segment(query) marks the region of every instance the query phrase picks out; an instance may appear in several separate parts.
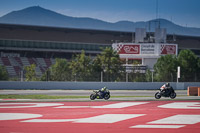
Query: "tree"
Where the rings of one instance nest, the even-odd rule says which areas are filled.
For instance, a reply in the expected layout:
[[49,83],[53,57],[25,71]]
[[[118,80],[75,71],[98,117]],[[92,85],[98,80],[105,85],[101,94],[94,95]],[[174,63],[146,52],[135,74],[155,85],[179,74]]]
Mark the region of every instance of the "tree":
[[74,76],[76,82],[76,80],[82,81],[86,81],[90,80],[91,73],[91,69],[92,65],[91,63],[92,61],[90,57],[85,55],[85,51],[83,49],[81,53],[82,54],[76,55],[76,57],[70,62],[70,66],[69,67],[71,71],[73,76]]
[[114,81],[118,80],[120,76],[122,71],[124,71],[124,69],[122,67],[122,61],[120,59],[119,55],[111,48],[106,47],[101,54],[97,55],[96,59],[94,61],[94,69],[99,73],[104,72],[104,74],[106,78],[107,81]]
[[144,73],[143,72],[144,69],[143,68],[140,64],[141,64],[141,62],[137,60],[133,60],[132,63],[133,61],[132,66],[133,64],[132,69],[132,71],[128,73],[128,81],[137,82],[145,82],[146,80],[146,74]]
[[190,50],[181,50],[179,54],[177,60],[178,58],[178,62],[181,68],[181,76],[180,81],[193,81],[197,80],[198,64],[198,57]]
[[153,78],[152,80],[153,76],[151,75],[155,73],[149,70],[151,69],[147,69],[145,74],[145,78],[147,79],[144,79],[148,82],[152,82]]
[[198,58],[198,62],[197,65],[198,63],[197,76],[197,80],[198,78],[197,82],[200,82],[200,58]]
[[36,65],[34,64],[29,65],[31,66],[25,66],[25,73],[26,81],[36,81],[37,80],[35,68],[36,68]]
[[156,81],[165,82],[173,81],[176,77],[177,68],[178,64],[177,59],[175,55],[164,55],[166,56],[162,56],[159,58],[158,59],[155,65],[154,64],[155,75],[154,77]]
[[146,81],[146,77],[145,74],[137,72],[138,73],[134,73],[134,77],[133,82],[145,82]]
[[49,81],[50,79],[50,69],[48,68],[43,74],[40,79],[42,81]]
[[8,80],[8,74],[5,67],[0,65],[0,80]]
[[58,59],[57,57],[56,62],[56,63],[51,66],[50,71],[51,75],[50,80],[57,81],[70,81],[71,79],[71,72],[69,68],[69,64],[66,59]]

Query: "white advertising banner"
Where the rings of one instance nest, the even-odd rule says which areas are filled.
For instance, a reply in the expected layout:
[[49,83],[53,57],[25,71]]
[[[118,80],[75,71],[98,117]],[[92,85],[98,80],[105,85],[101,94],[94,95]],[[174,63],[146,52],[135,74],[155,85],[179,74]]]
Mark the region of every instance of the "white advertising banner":
[[154,54],[152,55],[157,54],[156,51],[156,45],[154,44],[145,44],[141,45],[141,54]]
[[112,46],[115,51],[117,51],[120,56],[120,58],[158,58],[162,55],[173,54],[173,55],[177,55],[177,52],[178,48],[177,44],[173,44],[161,43],[163,44],[155,43],[140,43],[142,44],[134,43],[116,43],[112,44]]

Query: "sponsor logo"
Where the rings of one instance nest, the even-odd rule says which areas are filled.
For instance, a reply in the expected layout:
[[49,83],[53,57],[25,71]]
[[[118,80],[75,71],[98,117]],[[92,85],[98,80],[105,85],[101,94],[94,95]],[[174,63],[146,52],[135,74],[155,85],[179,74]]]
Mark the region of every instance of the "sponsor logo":
[[161,45],[161,54],[176,54],[176,45]]
[[140,45],[123,45],[123,47],[119,50],[119,54],[140,54]]

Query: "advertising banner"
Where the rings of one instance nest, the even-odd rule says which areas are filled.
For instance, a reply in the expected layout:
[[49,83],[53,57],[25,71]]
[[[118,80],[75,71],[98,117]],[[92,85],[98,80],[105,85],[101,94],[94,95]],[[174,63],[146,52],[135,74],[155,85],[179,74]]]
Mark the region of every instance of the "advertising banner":
[[118,51],[119,54],[140,54],[140,45],[125,45],[127,44],[120,46],[122,47],[117,47],[119,48]]
[[177,53],[176,54],[177,49],[176,51],[176,45],[161,45],[160,50],[160,54],[163,55],[171,54],[176,55]]
[[141,46],[141,54],[156,54],[155,51],[156,46],[153,44],[144,44],[142,45]]
[[144,43],[140,44],[134,43],[115,43],[111,45],[115,51],[117,51],[121,58],[158,58],[162,55],[173,54],[173,55],[177,55],[178,44],[171,44],[163,43],[165,44],[153,43]]

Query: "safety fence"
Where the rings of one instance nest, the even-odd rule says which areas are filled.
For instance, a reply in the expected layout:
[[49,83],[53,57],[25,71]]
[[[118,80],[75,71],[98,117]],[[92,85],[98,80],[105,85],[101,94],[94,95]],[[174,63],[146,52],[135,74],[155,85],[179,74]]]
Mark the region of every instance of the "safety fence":
[[[104,86],[108,87],[108,89],[113,90],[153,90],[158,89],[165,83],[163,82],[62,82],[44,81],[32,81],[28,82],[12,81],[0,81],[0,89],[49,89],[51,90],[56,89],[60,89],[79,90],[90,90],[99,89],[103,87]],[[200,86],[200,82],[178,82],[180,83],[174,82],[170,82],[171,86],[176,90],[186,90],[188,86]]]

